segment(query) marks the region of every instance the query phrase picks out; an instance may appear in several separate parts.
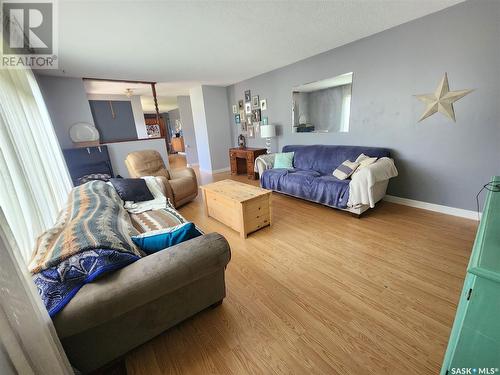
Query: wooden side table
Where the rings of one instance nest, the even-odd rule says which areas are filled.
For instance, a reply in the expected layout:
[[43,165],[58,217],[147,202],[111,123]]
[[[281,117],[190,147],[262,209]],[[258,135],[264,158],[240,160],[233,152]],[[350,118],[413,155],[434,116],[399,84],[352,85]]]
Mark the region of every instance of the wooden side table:
[[231,170],[231,175],[242,174],[247,174],[248,179],[257,179],[256,174],[254,171],[255,159],[259,156],[267,153],[267,150],[264,148],[229,148],[229,154]]

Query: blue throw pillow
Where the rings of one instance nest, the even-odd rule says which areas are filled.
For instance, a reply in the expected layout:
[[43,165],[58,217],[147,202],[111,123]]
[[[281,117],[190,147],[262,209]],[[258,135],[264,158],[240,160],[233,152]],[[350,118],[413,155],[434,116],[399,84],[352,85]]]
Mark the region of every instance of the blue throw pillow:
[[294,152],[287,152],[283,153],[279,153],[275,154],[274,166],[272,167],[275,169],[282,168],[287,169],[291,169],[293,168],[293,164]]
[[192,222],[187,222],[174,227],[148,232],[135,236],[131,237],[134,243],[142,249],[146,254],[151,254],[191,239],[203,235]]

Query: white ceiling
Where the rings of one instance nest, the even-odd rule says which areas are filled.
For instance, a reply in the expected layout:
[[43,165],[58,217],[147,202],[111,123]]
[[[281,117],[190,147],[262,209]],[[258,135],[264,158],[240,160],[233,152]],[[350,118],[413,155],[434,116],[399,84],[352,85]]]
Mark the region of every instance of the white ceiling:
[[165,82],[159,86],[160,95],[185,95],[195,84],[229,85],[362,38],[461,2],[463,0],[350,0],[311,1],[103,1],[61,0],[59,4],[59,71],[54,73],[68,76],[141,80]]

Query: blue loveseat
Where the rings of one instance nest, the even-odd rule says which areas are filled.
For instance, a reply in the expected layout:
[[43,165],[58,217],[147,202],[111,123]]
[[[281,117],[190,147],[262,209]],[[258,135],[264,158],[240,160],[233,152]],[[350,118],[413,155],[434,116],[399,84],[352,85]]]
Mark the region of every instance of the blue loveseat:
[[[262,187],[268,189],[329,206],[350,211],[359,215],[369,207],[348,207],[350,183],[352,179],[340,180],[332,175],[333,171],[346,160],[354,161],[362,153],[368,156],[377,158],[390,157],[390,151],[384,148],[357,146],[329,145],[288,145],[283,147],[282,152],[294,152],[293,169],[267,169],[262,172],[260,181]],[[375,187],[378,201],[384,195],[388,180]]]

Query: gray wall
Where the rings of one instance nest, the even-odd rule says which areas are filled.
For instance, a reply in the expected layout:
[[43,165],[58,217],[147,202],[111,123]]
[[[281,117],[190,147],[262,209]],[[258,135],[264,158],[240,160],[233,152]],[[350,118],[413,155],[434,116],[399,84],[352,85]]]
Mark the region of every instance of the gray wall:
[[229,168],[229,148],[232,146],[231,141],[231,132],[227,129],[232,125],[228,120],[230,111],[231,114],[233,110],[229,108],[227,96],[227,91],[225,87],[213,86],[202,86],[205,111],[210,147],[210,153],[212,168],[215,171]]
[[182,123],[183,134],[185,146],[187,164],[194,165],[198,164],[198,157],[197,150],[196,137],[194,127],[191,104],[189,96],[177,96],[177,102],[179,109],[180,116]]
[[227,91],[225,87],[203,85],[191,89],[190,94],[199,163],[201,170],[210,172],[219,171],[223,169],[229,169],[229,161],[228,150],[231,146],[231,133],[229,129],[231,123],[230,118]]
[[82,79],[78,78],[73,78],[46,76],[38,75],[37,80],[40,87],[60,144],[62,148],[71,148],[73,144],[69,136],[69,128],[77,122],[94,123],[89,104],[86,95]]
[[[493,176],[500,174],[500,48],[500,1],[472,0],[386,31],[228,87],[229,107],[243,97],[245,90],[250,89],[252,94],[267,99],[268,110],[263,112],[263,116],[268,116],[269,122],[280,125],[277,141],[278,148],[288,144],[337,144],[391,147],[400,175],[389,183],[389,194],[442,205],[475,210],[475,193]],[[293,134],[291,130],[291,93],[292,87],[350,72],[354,72],[349,133],[317,134]],[[433,92],[447,71],[451,90],[472,89],[476,90],[455,103],[456,124],[439,113],[417,124],[425,106],[412,95]],[[265,139],[256,138],[247,141],[250,146],[264,146]],[[233,145],[239,133],[231,125]]]

